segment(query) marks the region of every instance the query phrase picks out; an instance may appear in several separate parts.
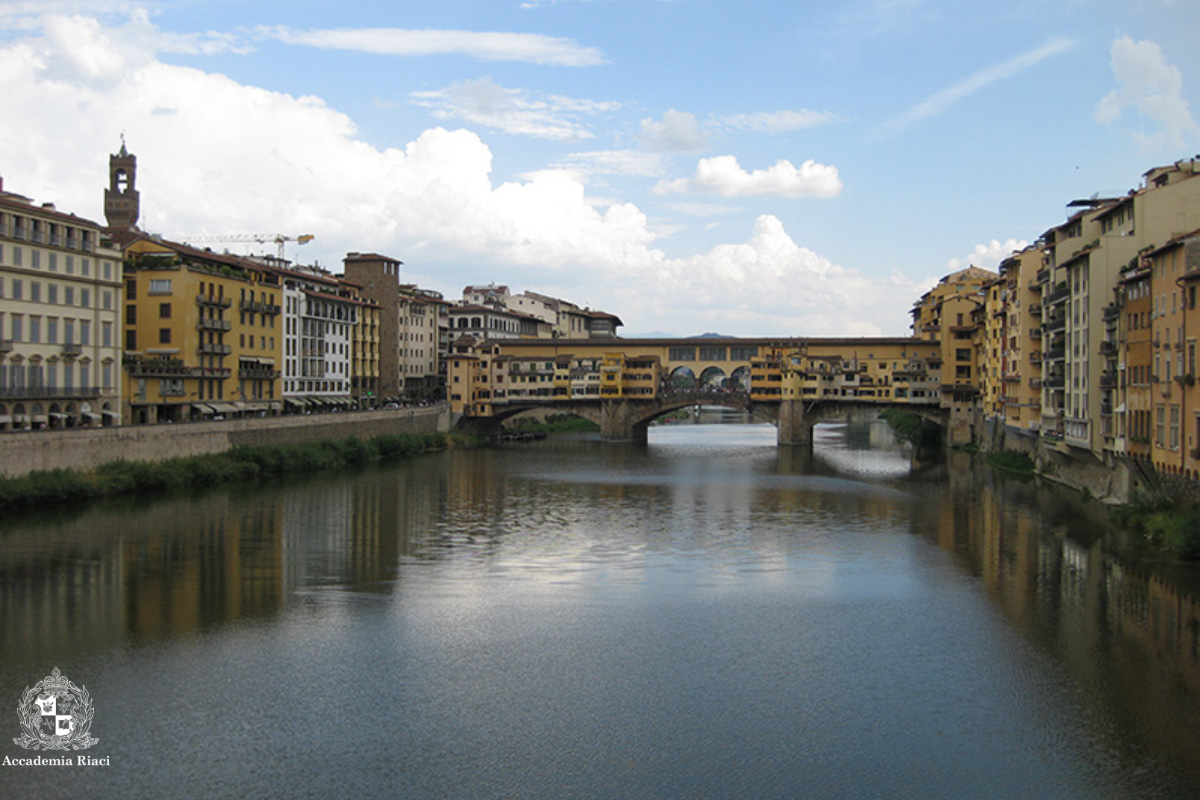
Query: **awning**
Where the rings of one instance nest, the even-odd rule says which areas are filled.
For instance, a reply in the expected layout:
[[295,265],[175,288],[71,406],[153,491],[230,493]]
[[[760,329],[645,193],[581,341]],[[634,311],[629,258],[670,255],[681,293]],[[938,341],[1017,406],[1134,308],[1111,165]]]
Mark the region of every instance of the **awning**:
[[63,419],[68,417],[68,415],[63,413],[57,412],[49,412],[49,417],[56,419]]
[[1126,404],[1122,403],[1115,409],[1115,413],[1120,414],[1126,412]]
[[122,418],[120,413],[112,410],[105,409],[101,412],[104,416],[108,416],[118,420]]
[[227,403],[211,403],[210,405],[217,414],[228,414],[235,413],[239,410],[235,405]]
[[0,415],[0,424],[11,424],[13,418],[9,415]]
[[245,410],[255,412],[268,410],[268,403],[254,402],[256,403],[249,403],[245,404]]
[[81,415],[88,418],[93,421],[102,421],[101,415],[91,412],[85,412]]
[[269,411],[277,411],[281,409],[282,403],[276,401],[267,403]]
[[302,409],[304,408],[305,404],[302,399],[291,398],[285,398],[283,402],[288,406],[293,408]]
[[202,415],[209,416],[215,413],[214,409],[207,405],[203,404],[192,404],[192,409]]
[[34,414],[30,416],[31,421],[36,422],[41,422],[43,423],[47,421],[47,418],[45,414]]

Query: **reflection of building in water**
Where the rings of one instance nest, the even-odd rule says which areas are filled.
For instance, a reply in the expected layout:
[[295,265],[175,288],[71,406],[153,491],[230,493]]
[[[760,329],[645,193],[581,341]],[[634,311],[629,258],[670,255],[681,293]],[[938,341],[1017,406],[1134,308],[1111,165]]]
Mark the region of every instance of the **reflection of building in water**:
[[139,508],[135,516],[98,508],[68,522],[25,526],[6,535],[0,554],[0,651],[9,662],[18,651],[22,658],[105,649],[129,636],[152,638],[179,635],[210,625],[274,612],[282,606],[282,524],[278,508],[260,497],[250,504],[232,501],[227,493],[212,493],[200,498],[170,500]]
[[7,531],[0,545],[0,663],[13,664],[18,658],[37,664],[65,650],[75,654],[104,649],[124,636],[123,612],[124,604],[120,542],[116,525],[98,526],[93,537],[83,533],[29,526],[17,531]]
[[281,509],[260,499],[254,504],[242,505],[221,492],[190,501],[176,501],[154,505],[139,513],[140,535],[126,541],[122,549],[129,630],[142,637],[177,635],[211,625],[274,612],[281,608],[284,596],[282,567],[283,549]]
[[1112,551],[1121,534],[1109,527],[1104,510],[1092,504],[1068,501],[1037,485],[998,477],[987,470],[950,469],[951,487],[936,513],[939,545],[964,559],[1011,621],[1035,643],[1052,651],[1095,700],[1097,719],[1136,728],[1138,739],[1151,743],[1155,757],[1200,765],[1194,746],[1194,731],[1179,729],[1177,721],[1195,716],[1177,713],[1179,705],[1200,705],[1200,595],[1164,566],[1119,559]]

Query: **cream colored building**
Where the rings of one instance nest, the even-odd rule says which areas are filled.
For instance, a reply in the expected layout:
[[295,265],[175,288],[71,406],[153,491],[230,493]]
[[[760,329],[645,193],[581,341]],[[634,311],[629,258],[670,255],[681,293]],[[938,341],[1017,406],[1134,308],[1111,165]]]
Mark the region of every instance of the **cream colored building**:
[[38,205],[26,197],[5,191],[0,183],[0,430],[118,424],[121,420],[121,255],[103,235],[100,224],[57,210],[52,203]]

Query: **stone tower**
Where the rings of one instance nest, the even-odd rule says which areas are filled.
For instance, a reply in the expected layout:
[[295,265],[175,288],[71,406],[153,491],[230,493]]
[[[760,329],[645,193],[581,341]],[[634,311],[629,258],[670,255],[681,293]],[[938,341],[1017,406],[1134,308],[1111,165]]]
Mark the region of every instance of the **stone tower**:
[[139,203],[139,194],[135,187],[136,177],[136,156],[127,152],[123,135],[119,154],[110,155],[110,186],[105,192],[105,216],[110,229],[119,230],[135,229],[140,212]]

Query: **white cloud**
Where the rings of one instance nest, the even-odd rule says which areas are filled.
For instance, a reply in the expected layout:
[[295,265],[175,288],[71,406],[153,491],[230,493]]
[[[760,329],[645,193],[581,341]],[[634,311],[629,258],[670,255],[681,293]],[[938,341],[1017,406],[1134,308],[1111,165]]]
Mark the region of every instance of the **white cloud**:
[[562,66],[593,66],[607,63],[603,55],[597,48],[582,46],[568,39],[528,33],[480,32],[457,30],[415,30],[391,28],[299,30],[283,26],[257,28],[257,35],[294,45],[400,56],[462,55],[490,61],[513,61]]
[[897,275],[887,282],[873,281],[854,271],[836,265],[811,250],[797,245],[774,215],[762,215],[756,220],[751,237],[745,243],[720,245],[703,254],[665,261],[649,286],[641,285],[622,300],[630,315],[643,319],[684,320],[685,327],[672,332],[691,335],[706,330],[747,335],[906,335],[908,307],[895,303],[895,297],[911,293],[913,285]]
[[1119,87],[1101,100],[1095,111],[1095,119],[1101,123],[1111,123],[1121,116],[1126,107],[1162,126],[1162,131],[1154,135],[1137,134],[1137,139],[1147,148],[1176,149],[1187,146],[1200,136],[1200,128],[1191,116],[1187,102],[1183,97],[1182,75],[1179,69],[1167,61],[1157,44],[1151,41],[1135,42],[1127,36],[1115,40],[1111,49],[1111,67]]
[[947,261],[947,269],[952,272],[971,266],[975,266],[995,271],[1000,263],[1014,252],[1021,250],[1028,246],[1028,241],[1009,238],[1003,242],[995,239],[983,244],[976,244],[971,254],[963,258],[953,258]]
[[657,177],[662,175],[665,169],[663,157],[659,154],[628,150],[609,150],[574,153],[567,156],[560,166],[574,168],[588,174],[608,174],[644,177]]
[[725,129],[749,131],[773,134],[797,131],[829,124],[838,120],[837,116],[829,112],[820,112],[806,109],[746,114],[729,115],[718,118],[714,124]]
[[683,193],[712,194],[726,197],[759,196],[802,197],[832,197],[841,193],[842,185],[836,167],[819,164],[812,160],[805,161],[798,168],[791,162],[785,159],[766,169],[757,169],[751,172],[745,171],[733,155],[700,159],[693,177],[660,182],[654,189],[658,194]]
[[[318,237],[300,253],[336,269],[346,251],[378,251],[404,260],[406,278],[455,296],[463,284],[494,279],[532,289],[543,283],[564,287],[565,296],[619,314],[631,330],[718,331],[734,334],[796,334],[904,333],[906,307],[894,303],[907,287],[873,282],[794,243],[774,216],[760,218],[748,242],[725,244],[701,254],[672,258],[657,245],[661,234],[634,203],[615,201],[598,206],[575,170],[550,168],[507,183],[492,179],[493,152],[475,132],[431,128],[402,147],[380,149],[358,138],[355,122],[317,97],[298,97],[240,84],[226,77],[125,54],[135,36],[124,28],[75,23],[59,27],[55,36],[16,37],[0,43],[0,115],[22,121],[22,136],[0,137],[0,156],[6,188],[100,221],[108,153],[116,150],[122,130],[139,161],[137,184],[143,203],[143,228],[169,236],[263,232],[312,233]],[[804,172],[787,166],[775,188],[805,183]],[[79,66],[49,76],[45,65],[79,57]],[[763,187],[772,182],[738,170],[730,173]],[[829,176],[819,170],[817,184],[828,186]]]
[[708,146],[708,136],[699,125],[694,115],[671,109],[665,112],[661,121],[648,118],[641,121],[640,145],[645,149],[652,152],[698,152]]
[[460,119],[507,133],[556,140],[590,139],[593,134],[574,118],[613,111],[620,107],[618,103],[580,100],[558,96],[537,96],[525,90],[504,88],[486,77],[481,79],[462,82],[440,90],[413,93],[413,102],[433,110],[434,116],[441,120]]
[[940,115],[953,105],[994,83],[1022,72],[1053,56],[1061,53],[1073,47],[1073,42],[1066,39],[1055,39],[1033,50],[979,71],[964,79],[928,97],[924,101],[883,123],[878,134],[885,137],[899,134],[918,122]]

